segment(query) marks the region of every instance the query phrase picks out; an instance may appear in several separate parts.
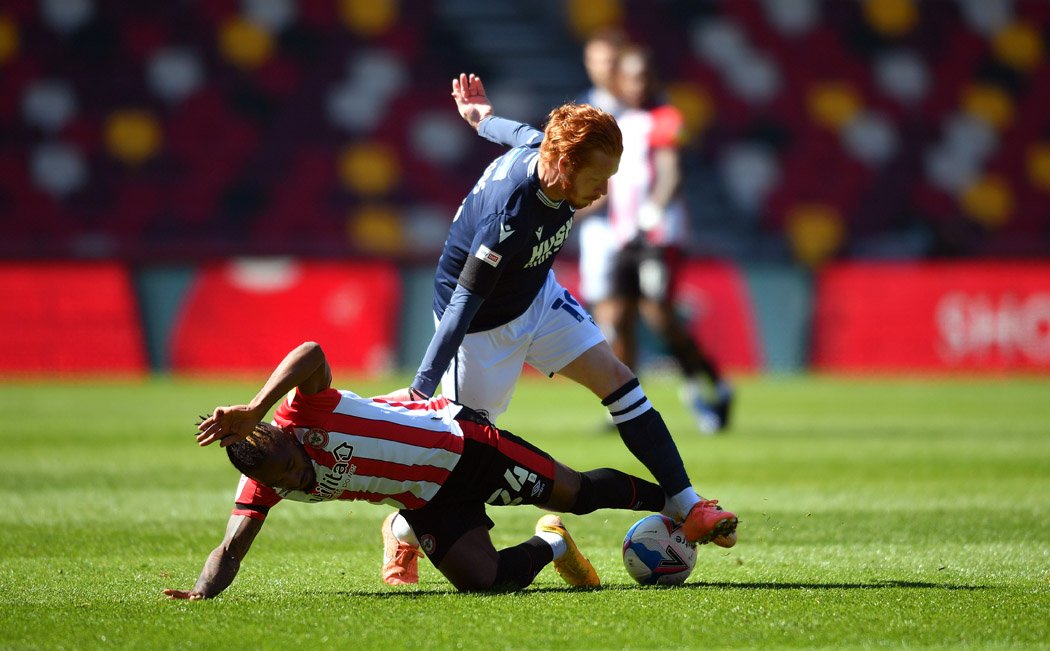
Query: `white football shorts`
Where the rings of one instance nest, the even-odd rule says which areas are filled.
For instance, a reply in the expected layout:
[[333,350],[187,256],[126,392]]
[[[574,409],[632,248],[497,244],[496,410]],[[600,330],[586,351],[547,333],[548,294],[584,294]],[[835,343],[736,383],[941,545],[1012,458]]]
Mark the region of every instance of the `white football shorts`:
[[442,378],[442,392],[446,397],[478,411],[484,411],[491,422],[507,410],[524,363],[551,377],[592,347],[604,341],[604,336],[587,312],[573,296],[559,284],[551,270],[542,289],[530,307],[519,317],[499,327],[475,333],[468,333]]

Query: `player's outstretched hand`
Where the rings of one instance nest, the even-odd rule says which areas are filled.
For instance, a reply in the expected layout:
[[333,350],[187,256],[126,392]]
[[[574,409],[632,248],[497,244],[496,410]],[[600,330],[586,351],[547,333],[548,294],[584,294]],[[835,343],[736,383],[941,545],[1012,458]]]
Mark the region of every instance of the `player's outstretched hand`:
[[461,73],[458,78],[452,79],[452,96],[456,102],[460,115],[476,130],[481,121],[493,114],[493,108],[487,96],[481,79],[474,74]]
[[411,387],[399,389],[383,395],[374,396],[373,399],[389,402],[396,402],[400,403],[424,401],[429,400],[429,397]]
[[204,595],[196,592],[171,589],[166,589],[162,592],[172,600],[200,600],[205,599]]
[[217,406],[213,413],[198,424],[198,432],[196,439],[200,446],[206,446],[218,441],[221,447],[226,447],[247,437],[261,419],[262,415],[247,405]]

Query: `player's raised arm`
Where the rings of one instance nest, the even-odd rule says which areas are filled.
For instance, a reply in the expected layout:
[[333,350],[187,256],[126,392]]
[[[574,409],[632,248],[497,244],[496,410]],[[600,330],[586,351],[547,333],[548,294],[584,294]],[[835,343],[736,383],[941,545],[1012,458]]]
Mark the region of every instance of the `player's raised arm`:
[[493,108],[487,96],[481,79],[474,74],[461,73],[458,78],[452,79],[452,96],[456,102],[459,113],[476,131],[481,121],[493,114]]
[[295,387],[308,394],[318,393],[331,385],[331,371],[321,346],[314,342],[305,342],[288,353],[272,373],[264,385],[249,404],[217,407],[212,414],[198,425],[197,441],[202,447],[217,441],[224,447],[243,439],[251,432],[256,423],[260,422],[279,399]]
[[458,78],[452,80],[452,95],[456,102],[459,113],[481,136],[492,142],[509,147],[515,147],[535,142],[542,139],[544,133],[527,124],[495,116],[493,108],[480,78],[473,74],[461,73]]
[[238,572],[242,560],[250,548],[254,539],[263,526],[263,521],[240,515],[232,515],[228,523],[223,542],[211,552],[194,587],[190,590],[166,589],[162,592],[172,599],[197,600],[215,597],[231,584]]

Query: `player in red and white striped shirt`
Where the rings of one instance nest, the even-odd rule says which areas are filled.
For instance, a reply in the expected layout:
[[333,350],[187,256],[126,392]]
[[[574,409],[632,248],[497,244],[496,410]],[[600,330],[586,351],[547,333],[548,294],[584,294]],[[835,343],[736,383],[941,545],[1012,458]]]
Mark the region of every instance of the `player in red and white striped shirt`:
[[[535,536],[516,546],[496,551],[488,532],[493,524],[485,513],[485,505],[533,504],[554,511],[584,514],[603,507],[658,512],[665,507],[665,494],[658,485],[609,468],[577,473],[508,431],[498,429],[474,411],[440,397],[409,404],[369,398],[331,388],[331,371],[319,345],[305,342],[286,356],[250,404],[216,408],[199,426],[198,442],[204,446],[219,440],[232,462],[244,475],[237,490],[236,503],[221,544],[211,553],[193,590],[164,590],[172,598],[201,599],[215,596],[230,585],[271,507],[285,499],[297,501],[359,500],[396,506],[417,536],[420,548],[458,590],[480,591],[521,589],[529,585],[542,568],[550,562],[571,585],[599,585],[598,574],[578,550],[558,516],[546,515],[538,521]],[[259,422],[284,395],[272,423]]]
[[683,397],[704,433],[713,433],[727,428],[733,391],[714,358],[694,339],[674,308],[679,270],[684,261],[689,239],[686,203],[682,190],[681,149],[686,135],[683,117],[676,107],[661,101],[650,51],[634,45],[620,48],[614,68],[612,85],[622,105],[617,120],[623,139],[623,152],[617,173],[610,178],[608,198],[609,221],[617,249],[611,266],[609,296],[601,313],[611,320],[613,334],[609,340],[618,358],[633,369],[636,365],[636,323],[638,314],[666,344],[684,375]]

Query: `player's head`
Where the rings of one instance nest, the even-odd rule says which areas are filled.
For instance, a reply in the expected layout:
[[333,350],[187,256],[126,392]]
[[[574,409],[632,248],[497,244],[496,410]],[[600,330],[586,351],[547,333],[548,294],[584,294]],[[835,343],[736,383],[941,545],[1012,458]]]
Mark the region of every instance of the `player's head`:
[[618,50],[626,43],[626,37],[622,31],[615,28],[608,27],[596,31],[589,36],[584,46],[584,66],[591,83],[598,88],[609,89],[612,79],[612,74]]
[[309,490],[315,480],[313,465],[301,443],[293,436],[270,424],[260,422],[246,438],[225,448],[232,464],[245,475],[267,486],[277,489]]
[[545,136],[540,148],[540,158],[546,167],[558,170],[559,178],[557,188],[574,208],[583,208],[607,193],[609,178],[616,172],[623,149],[622,135],[614,118],[609,114],[595,107],[584,104],[569,103],[556,108],[550,113],[545,130]]
[[651,52],[645,48],[635,45],[629,45],[622,48],[618,51],[614,67],[612,84],[613,92],[624,105],[630,108],[646,108],[655,100],[657,91],[656,87],[657,83],[653,66]]

